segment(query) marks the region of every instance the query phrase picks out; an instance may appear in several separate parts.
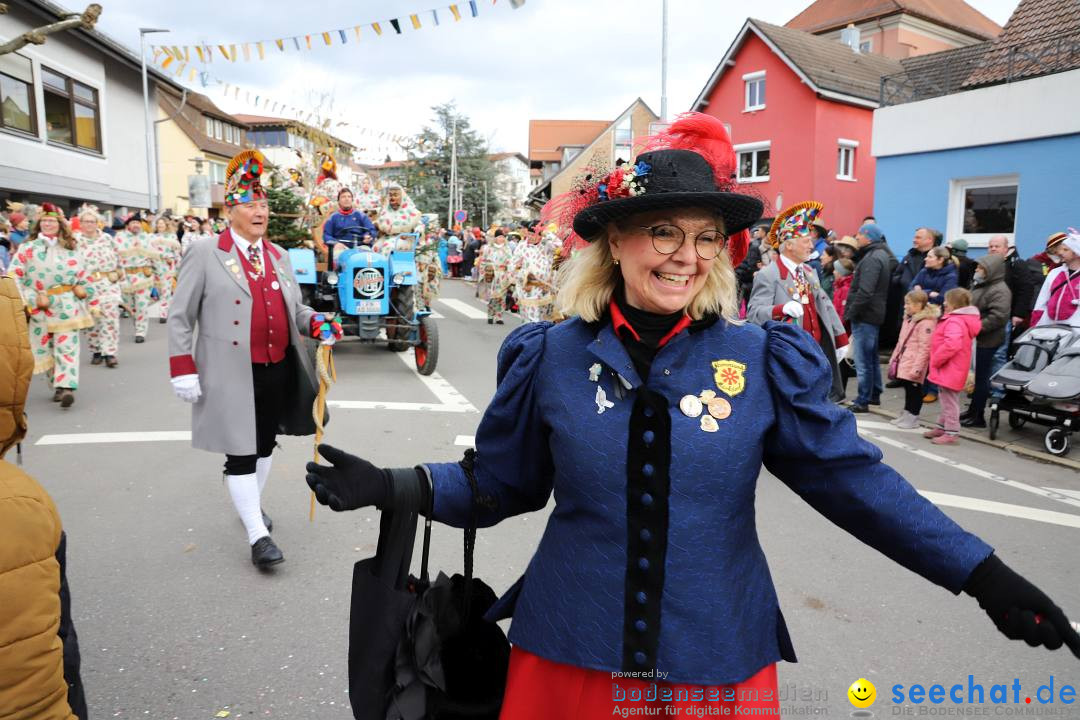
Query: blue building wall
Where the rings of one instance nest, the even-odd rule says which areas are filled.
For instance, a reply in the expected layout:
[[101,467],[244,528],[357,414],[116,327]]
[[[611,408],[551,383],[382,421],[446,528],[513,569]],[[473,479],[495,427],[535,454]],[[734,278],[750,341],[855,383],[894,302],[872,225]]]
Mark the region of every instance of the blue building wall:
[[[1012,174],[1020,176],[1017,204],[1016,243],[1019,254],[1027,258],[1043,250],[1047,236],[1070,227],[1080,227],[1080,134],[1043,139],[959,149],[877,158],[875,186],[875,216],[893,250],[899,256],[911,247],[911,240],[917,227],[928,226],[946,232],[950,182],[954,179]],[[971,256],[983,255],[984,249],[972,249]]]

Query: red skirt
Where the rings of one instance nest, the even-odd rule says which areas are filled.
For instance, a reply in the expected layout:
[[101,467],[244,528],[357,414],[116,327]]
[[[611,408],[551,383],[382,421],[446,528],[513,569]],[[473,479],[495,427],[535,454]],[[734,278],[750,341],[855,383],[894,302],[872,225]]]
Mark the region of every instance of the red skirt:
[[733,685],[707,687],[616,677],[611,672],[586,669],[550,661],[515,647],[511,654],[505,695],[500,720],[591,720],[616,716],[634,717],[695,718],[718,716],[733,715],[735,706],[763,709],[762,715],[779,714],[776,664],[767,665],[749,678]]

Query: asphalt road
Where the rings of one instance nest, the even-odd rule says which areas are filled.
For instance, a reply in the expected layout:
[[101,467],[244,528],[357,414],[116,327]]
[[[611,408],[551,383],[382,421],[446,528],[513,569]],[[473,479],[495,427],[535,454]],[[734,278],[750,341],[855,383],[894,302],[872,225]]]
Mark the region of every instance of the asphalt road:
[[[223,458],[191,449],[186,441],[130,434],[189,430],[189,409],[170,393],[164,325],[152,324],[147,344],[133,345],[131,325],[125,325],[119,368],[91,367],[85,357],[75,407],[62,412],[39,379],[30,387],[30,436],[24,446],[25,469],[41,480],[56,501],[69,536],[69,574],[89,705],[93,718],[211,718],[226,710],[230,717],[349,718],[345,648],[352,564],[374,552],[378,526],[376,512],[335,514],[321,507],[311,523],[302,468],[313,450],[309,438],[283,438],[263,502],[287,561],[270,575],[253,570],[243,532],[220,478]],[[892,685],[968,683],[1022,685],[1021,702],[1044,683],[1080,685],[1080,660],[1003,639],[969,596],[955,597],[899,567],[830,524],[776,479],[763,472],[757,502],[759,531],[800,661],[779,667],[785,713],[845,716],[852,711],[845,690],[861,676],[878,685],[877,716],[903,714],[890,700]],[[503,337],[519,321],[489,327],[469,285],[447,280],[437,309],[442,344],[436,380],[422,381],[404,355],[348,342],[335,349],[338,373],[328,441],[388,467],[459,458],[494,390],[496,352]],[[959,522],[997,547],[999,555],[1080,620],[1080,476],[971,442],[938,449],[914,433],[897,431],[877,417],[864,421],[863,433],[881,446],[887,460]],[[476,573],[502,592],[525,568],[545,524],[545,511],[512,519],[479,534]],[[436,526],[432,566],[452,572],[461,568],[461,532]],[[1077,705],[1035,706],[1080,715]],[[121,443],[91,433],[124,433]]]

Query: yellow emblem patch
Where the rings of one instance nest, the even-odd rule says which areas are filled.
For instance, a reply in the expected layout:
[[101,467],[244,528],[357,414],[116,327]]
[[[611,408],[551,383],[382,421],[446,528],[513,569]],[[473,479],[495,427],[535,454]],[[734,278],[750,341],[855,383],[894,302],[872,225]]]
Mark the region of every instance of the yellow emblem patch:
[[745,381],[744,372],[747,365],[731,360],[719,360],[711,362],[715,372],[714,377],[717,387],[722,391],[730,396],[734,396],[742,392],[745,387]]

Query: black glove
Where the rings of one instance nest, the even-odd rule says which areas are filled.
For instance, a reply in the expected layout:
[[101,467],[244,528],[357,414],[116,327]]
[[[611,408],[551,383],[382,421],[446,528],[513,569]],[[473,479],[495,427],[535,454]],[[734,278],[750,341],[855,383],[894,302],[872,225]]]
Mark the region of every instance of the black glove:
[[1073,629],[1063,611],[1044,593],[992,554],[976,567],[962,589],[977,599],[979,606],[985,610],[1000,632],[1010,639],[1022,639],[1033,648],[1042,645],[1051,650],[1058,649],[1064,644],[1080,659],[1080,635]]
[[319,502],[338,512],[373,506],[382,509],[399,509],[405,511],[416,511],[427,507],[430,490],[425,474],[418,468],[396,469],[378,468],[368,461],[344,452],[328,444],[320,444],[318,448],[319,454],[332,465],[327,467],[310,461],[306,466],[306,481]]

